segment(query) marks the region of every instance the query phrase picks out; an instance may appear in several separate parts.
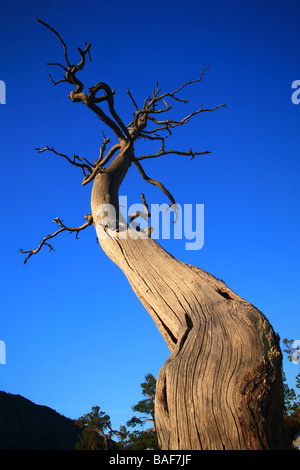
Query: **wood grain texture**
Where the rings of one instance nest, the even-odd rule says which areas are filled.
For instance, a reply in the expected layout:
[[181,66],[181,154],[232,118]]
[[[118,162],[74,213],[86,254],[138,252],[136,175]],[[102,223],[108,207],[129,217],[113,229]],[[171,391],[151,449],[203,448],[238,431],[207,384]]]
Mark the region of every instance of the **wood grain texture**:
[[[153,319],[171,351],[171,355],[162,367],[157,380],[156,416],[159,445],[163,449],[276,449],[282,447],[282,424],[283,398],[279,341],[271,326],[262,313],[207,272],[181,262],[168,253],[155,240],[136,238],[137,232],[133,231],[121,217],[116,221],[113,212],[119,213],[118,200],[119,187],[133,162],[143,180],[157,187],[174,204],[175,198],[163,184],[147,175],[140,162],[144,160],[170,154],[194,157],[210,153],[206,151],[198,152],[166,149],[165,141],[175,128],[186,124],[194,116],[226,107],[226,103],[210,108],[200,108],[179,120],[164,116],[173,106],[165,101],[186,103],[179,92],[189,85],[200,82],[208,67],[203,69],[199,78],[184,83],[172,92],[162,93],[158,86],[139,109],[132,95],[128,92],[135,109],[132,122],[126,126],[114,107],[114,90],[102,81],[86,89],[76,74],[83,70],[92,45],[86,44],[85,49],[77,48],[81,59],[74,65],[69,59],[66,43],[54,28],[38,18],[38,22],[55,34],[64,49],[65,65],[55,62],[48,65],[58,66],[66,72],[61,80],[50,79],[54,85],[64,82],[72,86],[69,97],[73,103],[82,103],[99,118],[101,122],[113,132],[118,142],[105,155],[104,150],[111,139],[104,137],[99,156],[93,163],[76,155],[71,158],[48,147],[38,151],[49,150],[84,171],[83,185],[93,182],[91,201],[92,213],[84,225],[71,230],[78,232],[93,222],[102,248],[112,261],[123,271],[134,291]],[[135,156],[134,144],[140,138],[160,142],[158,153]],[[28,257],[38,252],[43,245],[51,246],[47,241],[58,234],[60,230],[44,238],[37,250],[27,251]],[[100,105],[105,102],[107,106],[105,112]],[[106,216],[104,205],[109,205]]]
[[[117,203],[116,185],[111,185],[107,173],[96,177],[92,193],[92,214],[101,247],[113,262],[123,271],[135,293],[151,316],[171,351],[171,355],[162,367],[157,380],[156,405],[156,418],[159,443],[162,450],[267,449],[281,449],[283,440],[282,423],[283,399],[281,369],[282,358],[278,337],[262,312],[240,297],[222,282],[203,270],[181,262],[163,249],[155,240],[137,238],[127,226],[117,234],[107,230],[107,236],[103,239],[103,225],[96,213],[101,202]],[[108,189],[114,187],[113,193]]]

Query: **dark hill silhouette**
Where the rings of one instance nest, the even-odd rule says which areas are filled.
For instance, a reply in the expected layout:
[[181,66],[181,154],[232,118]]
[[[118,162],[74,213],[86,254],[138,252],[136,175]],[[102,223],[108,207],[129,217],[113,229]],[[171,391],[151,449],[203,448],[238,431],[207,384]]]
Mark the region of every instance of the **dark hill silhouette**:
[[[75,450],[75,445],[79,441],[80,429],[75,425],[75,421],[69,418],[65,417],[49,407],[36,404],[20,395],[16,395],[0,391],[0,450]],[[109,447],[112,451],[119,449],[113,440],[109,440]]]
[[64,417],[49,407],[35,404],[29,400],[19,395],[15,395],[4,392],[0,392],[0,450],[71,450],[75,449],[75,445],[78,440],[79,430],[75,425],[74,420]]

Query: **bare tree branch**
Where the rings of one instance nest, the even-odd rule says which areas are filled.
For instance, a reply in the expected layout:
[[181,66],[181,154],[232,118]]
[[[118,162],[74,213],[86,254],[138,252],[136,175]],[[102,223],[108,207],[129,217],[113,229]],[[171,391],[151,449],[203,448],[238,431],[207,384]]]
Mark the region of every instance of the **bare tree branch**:
[[[66,45],[56,30],[43,21],[37,18],[37,21],[45,26],[56,35],[63,46],[67,67],[57,62],[49,62],[48,65],[57,66],[61,68],[65,71],[65,77],[55,82],[50,75],[51,82],[56,85],[62,82],[66,82],[75,86],[69,96],[72,101],[77,102],[82,102],[94,112],[105,125],[112,129],[120,142],[125,140],[132,142],[138,138],[142,138],[152,140],[161,140],[162,144],[162,148],[164,151],[164,140],[169,136],[161,136],[159,133],[166,130],[171,136],[171,129],[175,127],[180,126],[188,122],[190,118],[202,112],[215,110],[226,105],[224,104],[211,108],[201,108],[180,120],[169,119],[158,120],[156,115],[170,111],[172,106],[167,103],[165,99],[170,98],[177,101],[186,103],[188,100],[180,98],[177,95],[187,86],[201,81],[205,72],[209,67],[203,69],[199,78],[186,82],[172,92],[160,94],[160,90],[157,83],[156,88],[153,90],[152,97],[148,97],[145,101],[142,110],[138,108],[137,104],[129,90],[127,92],[135,108],[134,119],[127,127],[114,108],[114,92],[105,82],[99,82],[88,89],[88,93],[83,93],[84,85],[76,76],[77,72],[83,69],[86,59],[86,55],[90,55],[91,44],[86,44],[85,49],[78,48],[81,59],[78,64],[72,65],[69,60]],[[98,158],[97,164],[85,178],[85,184],[92,179],[100,162]],[[106,100],[111,117],[104,112],[98,105]],[[149,120],[158,125],[154,130],[145,130]],[[165,104],[163,108],[157,106],[162,102]],[[97,96],[100,91],[104,91],[104,94]],[[106,159],[111,158],[112,152]],[[103,157],[101,160],[103,165]]]
[[108,104],[110,112],[113,117],[118,125],[122,130],[126,136],[126,137],[130,138],[130,136],[129,132],[127,128],[119,116],[116,112],[114,106],[114,101],[113,97],[114,93],[111,89],[107,84],[103,82],[100,82],[93,87],[89,89],[89,92],[88,101],[92,101],[93,103],[97,102],[97,98],[96,100],[95,95],[99,90],[104,90],[106,94],[101,97],[101,101],[106,100]]
[[119,144],[117,144],[113,146],[103,158],[104,159],[100,160],[99,164],[101,164],[101,166],[104,166],[112,157],[115,153],[115,152],[121,148],[121,145]]
[[148,218],[152,217],[151,216],[148,204],[147,204],[144,194],[141,193],[141,197],[142,199],[145,212]]
[[[73,102],[82,102],[94,112],[100,119],[103,123],[113,130],[119,141],[124,140],[124,136],[121,129],[129,136],[129,132],[125,125],[119,117],[114,108],[113,92],[107,84],[101,82],[93,87],[89,88],[89,95],[77,91],[77,89],[71,91],[69,96]],[[96,104],[103,101],[107,101],[111,113],[114,118],[120,126],[120,127]],[[104,89],[106,93],[99,98],[95,96],[96,91],[99,91],[100,89]],[[76,82],[70,80],[66,80],[71,84]]]
[[53,32],[58,38],[62,44],[63,45],[65,57],[68,67],[70,67],[70,64],[67,53],[67,48],[65,43],[62,39],[60,35],[50,26],[46,23],[41,20],[37,17],[36,20],[45,26]]
[[[156,119],[158,114],[165,113],[171,110],[172,106],[166,102],[165,98],[169,97],[178,101],[186,103],[188,100],[179,98],[177,95],[183,88],[191,84],[201,81],[204,74],[208,67],[205,67],[202,71],[199,79],[186,82],[174,91],[161,94],[157,83],[156,88],[153,91],[152,97],[148,97],[145,101],[142,109],[138,109],[137,105],[129,91],[127,90],[136,110],[134,114],[134,120],[126,127],[128,127],[133,140],[141,138],[152,140],[160,140],[162,144],[161,146],[160,153],[139,158],[137,159],[152,158],[165,154],[161,152],[165,150],[165,139],[172,135],[172,129],[186,123],[194,116],[202,112],[213,111],[221,107],[226,107],[226,103],[212,108],[205,108],[201,105],[200,109],[186,116],[180,120],[170,119],[160,120]],[[151,130],[151,129],[147,127],[150,121],[158,126]],[[187,153],[192,155],[192,159],[196,154],[200,154],[208,153],[208,151],[199,153],[193,152]],[[164,103],[164,107],[160,107],[156,106],[162,102]],[[178,153],[175,151],[168,151],[168,153]],[[161,134],[166,131],[168,135]]]
[[104,140],[100,148],[99,158],[92,163],[86,159],[78,156],[74,154],[72,158],[63,153],[56,151],[53,147],[35,148],[40,154],[46,151],[50,151],[56,155],[61,156],[67,160],[71,164],[82,169],[84,176],[82,181],[82,185],[86,185],[92,181],[95,177],[99,171],[105,171],[104,165],[107,164],[112,157],[121,146],[120,144],[116,144],[104,155],[107,144],[110,142],[110,139],[105,137],[103,133]]
[[66,67],[59,63],[55,62],[50,62],[45,65],[47,65],[58,66],[62,68],[63,68],[64,71],[68,71],[68,69]]
[[175,95],[179,92],[185,87],[191,84],[193,84],[201,81],[205,72],[209,67],[210,66],[208,66],[203,69],[199,78],[191,81],[186,82],[177,89],[171,93],[166,93],[162,95],[158,96],[154,96],[152,100],[153,101],[148,104],[152,106],[152,103],[156,103],[161,100],[167,97],[171,97],[171,98],[181,102],[188,102],[188,100],[180,99],[176,96]]
[[144,194],[140,194],[143,202],[144,211],[146,212],[141,211],[137,211],[134,213],[129,214],[129,221],[132,226],[136,231],[141,232],[147,235],[148,239],[150,237],[153,230],[153,227],[148,225],[149,226],[141,230],[141,227],[135,222],[135,219],[140,217],[146,221],[147,222],[149,221],[148,220],[151,216],[148,205],[145,198]]
[[82,182],[82,185],[85,185],[91,182],[95,177],[98,173],[98,172],[105,171],[104,166],[105,164],[109,162],[109,161],[116,152],[118,150],[121,148],[121,144],[117,144],[112,147],[107,153],[104,157],[104,152],[106,145],[110,140],[105,138],[103,143],[100,149],[100,154],[98,160],[94,162],[94,164],[90,173],[90,174],[85,176]]
[[53,87],[54,86],[60,83],[67,82],[68,82],[65,78],[55,81],[53,79],[51,75],[52,74],[48,74],[49,77],[51,82],[53,83]]
[[138,107],[136,103],[129,90],[128,88],[127,90],[126,90],[131,99],[131,102],[132,100],[134,106],[136,110],[137,111],[138,111]]
[[49,235],[43,238],[43,239],[40,243],[37,249],[33,250],[25,251],[23,249],[19,249],[19,252],[23,254],[28,254],[28,255],[25,259],[24,264],[26,264],[29,258],[33,255],[38,253],[44,245],[48,246],[50,251],[54,251],[54,247],[51,244],[47,243],[48,240],[55,237],[56,236],[60,233],[64,231],[69,231],[69,233],[76,232],[76,238],[78,238],[78,233],[86,228],[92,224],[93,222],[92,214],[88,214],[83,218],[88,220],[82,225],[78,227],[74,228],[68,227],[64,225],[62,221],[58,218],[56,218],[51,222],[56,223],[61,227],[61,228],[52,234]]
[[164,194],[168,197],[171,202],[171,206],[176,204],[174,197],[172,195],[165,187],[162,183],[158,181],[148,177],[145,172],[140,163],[135,159],[133,161],[137,168],[140,174],[144,180],[151,184],[156,186],[160,188]]
[[151,116],[148,116],[148,118],[160,126],[164,126],[160,128],[160,130],[177,127],[182,125],[188,122],[190,118],[202,112],[211,112],[217,109],[222,107],[226,107],[226,103],[225,103],[212,108],[202,108],[202,104],[200,108],[200,109],[190,114],[179,121],[171,119],[162,121],[159,121],[155,118]]
[[104,155],[108,143],[110,143],[110,138],[106,138],[102,131],[103,137],[103,142],[100,148],[99,157],[97,160],[92,163],[87,159],[74,154],[72,158],[65,154],[57,151],[52,147],[47,146],[43,148],[35,148],[40,154],[46,151],[50,151],[56,155],[61,156],[73,165],[81,168],[84,174],[84,178],[81,185],[85,185],[92,181],[98,172],[99,171],[104,168],[104,166],[121,146],[119,143],[115,145]]
[[[102,82],[97,83],[96,85],[89,88],[89,94],[83,93],[84,85],[75,74],[79,71],[82,70],[85,64],[87,53],[91,61],[90,51],[91,45],[87,43],[85,49],[78,48],[81,59],[79,63],[75,65],[71,64],[68,58],[66,45],[56,30],[43,21],[37,18],[37,20],[55,34],[63,45],[67,67],[57,62],[50,62],[49,65],[55,65],[64,69],[66,73],[64,78],[55,82],[50,75],[50,79],[54,85],[62,82],[66,82],[72,85],[75,85],[75,89],[71,91],[69,97],[74,102],[82,102],[88,106],[91,110],[95,112],[100,119],[109,127],[114,131],[119,140],[124,140],[124,135],[128,138],[130,138],[129,131],[115,110],[113,96],[114,93],[108,85]],[[112,120],[97,104],[103,101],[107,101],[111,115],[113,118]],[[105,94],[100,97],[96,97],[96,93],[101,90],[104,90]]]
[[103,139],[104,139],[102,144],[100,148],[99,157],[94,163],[94,165],[98,165],[103,159],[103,157],[107,144],[110,143],[110,138],[106,138],[103,132],[102,131]]
[[135,157],[135,159],[139,161],[142,160],[152,158],[156,158],[165,155],[169,154],[173,154],[189,156],[191,157],[190,160],[194,159],[196,155],[203,155],[211,153],[210,151],[194,152],[193,152],[191,148],[188,152],[179,151],[175,150],[164,150],[160,149],[158,153],[145,155],[139,157]]
[[[49,151],[59,156],[61,156],[66,159],[73,165],[81,168],[86,178],[86,172],[87,171],[89,176],[92,172],[92,170],[93,164],[91,163],[86,159],[82,157],[80,157],[74,154],[72,159],[65,154],[58,152],[52,147],[51,148],[47,146],[48,147],[46,147],[42,149],[38,147],[36,149],[39,153],[43,153],[45,151]],[[85,163],[80,163],[83,162]]]
[[[146,221],[148,220],[148,218],[146,214],[142,211],[137,211],[134,213],[129,214],[129,221],[131,225],[132,223],[136,218],[140,217]],[[140,229],[140,227],[135,227],[138,232]]]
[[[74,86],[69,96],[73,102],[82,102],[94,112],[103,123],[113,130],[119,142],[108,150],[105,155],[107,145],[111,140],[105,137],[101,146],[98,159],[92,163],[85,159],[75,155],[71,158],[64,154],[57,152],[52,148],[36,149],[40,152],[48,150],[67,159],[72,164],[81,168],[84,174],[82,185],[86,185],[93,180],[99,172],[116,171],[115,167],[104,168],[118,150],[120,155],[127,159],[127,164],[131,161],[135,164],[142,178],[149,183],[158,187],[169,199],[176,212],[176,205],[174,197],[161,182],[148,177],[139,161],[171,154],[189,156],[191,160],[196,156],[209,154],[209,151],[195,152],[191,149],[189,151],[169,150],[165,148],[165,139],[172,135],[172,129],[185,124],[193,117],[203,112],[213,111],[222,107],[226,107],[226,103],[210,108],[200,108],[179,120],[173,119],[158,119],[158,116],[168,112],[172,109],[172,105],[168,104],[167,98],[187,104],[187,99],[179,98],[179,94],[185,87],[201,81],[208,67],[203,68],[199,78],[184,83],[172,92],[162,93],[158,85],[144,102],[143,107],[139,108],[130,91],[126,89],[134,107],[133,120],[126,126],[115,109],[114,102],[114,91],[105,82],[99,82],[88,88],[88,93],[84,92],[84,85],[77,77],[76,73],[84,68],[87,54],[91,61],[90,52],[91,45],[87,43],[84,49],[78,48],[80,59],[79,63],[74,65],[69,61],[66,45],[59,34],[45,22],[36,19],[56,35],[63,46],[65,55],[66,65],[55,62],[49,62],[48,65],[59,67],[66,73],[62,80],[54,81],[50,75],[51,82],[56,85],[62,82],[66,82]],[[135,158],[133,145],[135,140],[140,138],[161,142],[161,147],[157,153],[142,155]],[[107,103],[109,112],[104,112],[99,105],[103,102]],[[132,214],[130,220],[132,223],[137,214]],[[47,236],[43,244],[47,244]],[[52,249],[51,245],[47,245]]]

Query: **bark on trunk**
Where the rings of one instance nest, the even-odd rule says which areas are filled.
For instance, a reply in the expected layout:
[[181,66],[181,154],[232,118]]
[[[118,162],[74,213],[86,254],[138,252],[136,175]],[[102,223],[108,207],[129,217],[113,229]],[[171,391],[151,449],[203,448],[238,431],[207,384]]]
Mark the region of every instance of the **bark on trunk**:
[[159,445],[162,450],[267,449],[281,449],[283,444],[283,429],[282,425],[283,397],[281,370],[282,357],[279,345],[279,339],[268,321],[259,310],[236,294],[222,282],[203,270],[181,262],[164,250],[155,240],[126,237],[111,237],[108,228],[107,237],[103,238],[103,213],[99,212],[99,206],[109,203],[118,211],[118,189],[130,165],[130,158],[120,154],[108,169],[96,176],[93,187],[91,204],[94,223],[101,246],[110,259],[123,271],[134,291],[153,319],[171,351],[171,355],[160,370],[156,387],[156,422]]

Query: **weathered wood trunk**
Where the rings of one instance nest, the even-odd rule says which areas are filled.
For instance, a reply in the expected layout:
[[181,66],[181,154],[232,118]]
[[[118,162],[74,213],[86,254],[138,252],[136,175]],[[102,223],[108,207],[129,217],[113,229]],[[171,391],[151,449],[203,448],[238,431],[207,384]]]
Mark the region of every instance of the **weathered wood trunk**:
[[283,399],[281,368],[282,358],[278,338],[265,316],[256,308],[236,294],[222,282],[203,270],[181,262],[168,253],[153,239],[132,238],[130,228],[125,238],[123,227],[118,236],[114,235],[99,209],[104,204],[112,204],[118,213],[118,189],[130,165],[130,156],[119,154],[107,170],[97,175],[93,185],[91,205],[94,223],[101,246],[110,259],[119,266],[124,273],[137,296],[150,314],[172,353],[158,374],[156,398],[156,421],[159,444],[162,450],[267,449],[282,449],[283,435],[282,419]]

